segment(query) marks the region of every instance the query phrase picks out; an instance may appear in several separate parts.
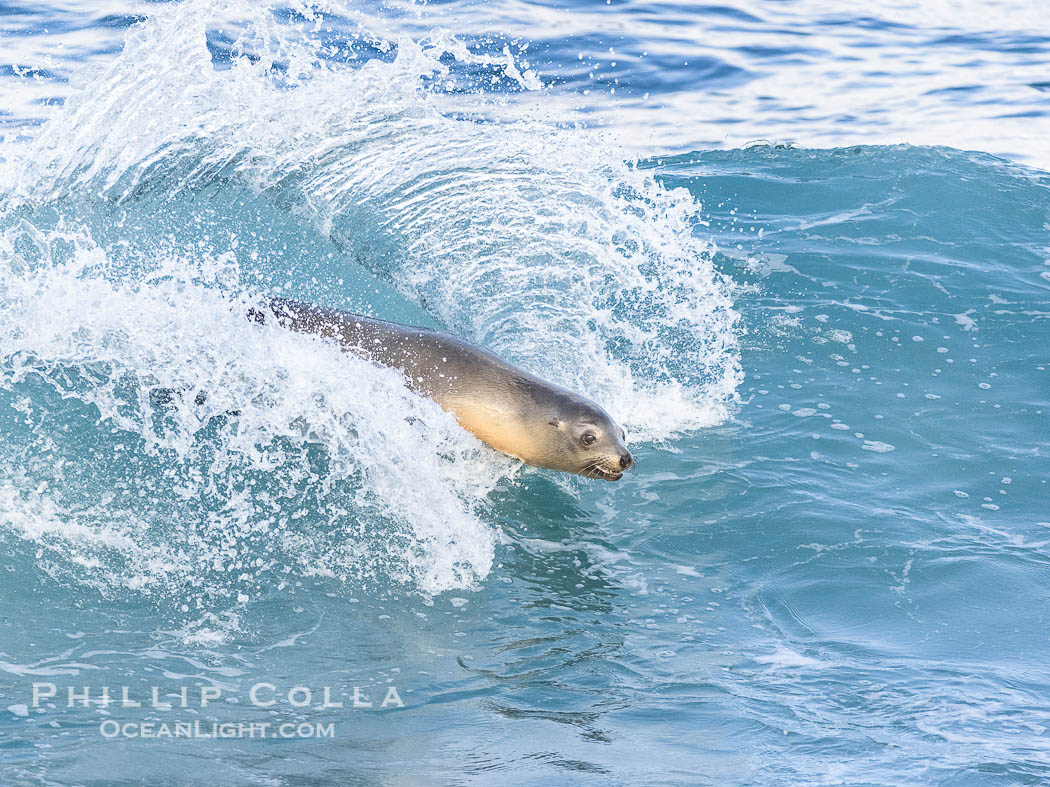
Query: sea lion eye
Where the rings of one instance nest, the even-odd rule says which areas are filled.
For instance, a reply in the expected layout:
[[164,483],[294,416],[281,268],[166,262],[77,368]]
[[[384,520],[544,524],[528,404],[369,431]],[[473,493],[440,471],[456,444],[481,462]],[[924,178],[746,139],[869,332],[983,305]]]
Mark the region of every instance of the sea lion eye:
[[581,440],[582,444],[586,446],[590,446],[596,442],[597,438],[595,434],[591,432],[587,432],[582,435]]

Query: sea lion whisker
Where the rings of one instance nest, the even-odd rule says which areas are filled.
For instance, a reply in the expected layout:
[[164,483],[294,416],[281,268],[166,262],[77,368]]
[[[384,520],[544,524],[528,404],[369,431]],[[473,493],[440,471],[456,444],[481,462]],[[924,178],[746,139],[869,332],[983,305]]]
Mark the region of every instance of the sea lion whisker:
[[600,466],[601,459],[596,459],[585,464],[581,472],[581,473],[590,477],[595,477],[589,474],[593,473],[599,474],[602,472]]

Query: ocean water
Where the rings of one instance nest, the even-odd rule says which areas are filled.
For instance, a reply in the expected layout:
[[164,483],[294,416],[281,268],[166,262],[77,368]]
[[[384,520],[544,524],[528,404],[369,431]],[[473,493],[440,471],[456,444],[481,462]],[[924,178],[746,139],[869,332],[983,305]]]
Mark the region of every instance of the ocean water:
[[[1041,784],[1050,780],[1050,352],[1050,18],[1038,2],[875,2],[861,11],[817,0],[699,5],[630,2],[289,4],[187,3],[0,4],[0,766],[0,784]],[[613,485],[523,467],[481,445],[399,377],[310,338],[248,324],[246,305],[274,293],[448,330],[601,402],[625,427],[638,466]]]

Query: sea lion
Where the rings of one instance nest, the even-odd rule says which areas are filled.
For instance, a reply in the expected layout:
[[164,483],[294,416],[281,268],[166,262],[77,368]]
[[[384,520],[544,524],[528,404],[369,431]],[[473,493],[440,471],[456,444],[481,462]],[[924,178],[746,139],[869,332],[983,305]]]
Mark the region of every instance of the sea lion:
[[342,350],[400,370],[411,388],[430,398],[456,417],[460,424],[490,446],[528,464],[615,482],[634,461],[624,444],[625,433],[600,406],[590,400],[515,367],[484,349],[443,333],[419,327],[403,325],[277,297],[265,307],[250,309],[248,318],[264,324],[271,315],[284,328],[336,340]]

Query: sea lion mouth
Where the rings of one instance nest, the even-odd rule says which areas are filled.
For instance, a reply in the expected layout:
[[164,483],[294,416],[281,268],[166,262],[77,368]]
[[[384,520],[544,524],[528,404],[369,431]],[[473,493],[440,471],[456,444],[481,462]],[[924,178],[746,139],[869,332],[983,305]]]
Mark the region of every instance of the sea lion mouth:
[[600,479],[610,481],[617,481],[623,476],[623,472],[616,470],[610,470],[603,466],[600,459],[585,466],[579,473],[587,478],[596,479]]

